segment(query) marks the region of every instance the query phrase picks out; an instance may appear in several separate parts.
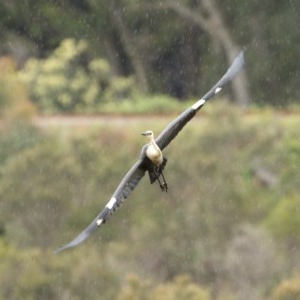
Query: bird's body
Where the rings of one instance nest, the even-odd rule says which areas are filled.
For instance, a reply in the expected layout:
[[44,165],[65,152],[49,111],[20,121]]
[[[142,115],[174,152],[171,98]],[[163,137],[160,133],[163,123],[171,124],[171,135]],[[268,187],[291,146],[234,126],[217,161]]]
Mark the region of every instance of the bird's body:
[[111,198],[108,202],[105,207],[85,230],[69,243],[56,250],[56,253],[78,245],[87,239],[96,229],[107,221],[112,214],[129,196],[147,171],[149,175],[151,183],[158,181],[162,191],[168,191],[168,186],[163,175],[163,171],[168,160],[163,156],[162,152],[177,135],[186,124],[190,121],[209,99],[222,90],[223,86],[227,84],[237,73],[242,67],[244,63],[244,57],[243,52],[241,52],[224,75],[203,97],[188,108],[169,124],[167,126],[155,139],[152,131],[147,131],[141,134],[149,138],[149,143],[145,145],[142,149],[140,157],[138,160],[126,174],[116,189]]
[[151,162],[156,166],[159,167],[163,162],[163,157],[162,153],[160,149],[156,143],[154,139],[154,135],[152,131],[149,130],[141,134],[149,138],[149,143],[146,147],[146,155]]
[[141,154],[145,156],[141,159],[148,163],[145,164],[147,170],[149,174],[151,184],[155,182],[157,180],[159,183],[160,187],[162,191],[168,191],[168,186],[166,182],[163,174],[163,170],[166,164],[167,160],[163,155],[161,150],[155,141],[153,132],[150,130],[143,132],[142,135],[148,138],[149,142],[144,148],[144,152],[143,150]]
[[151,161],[154,165],[159,166],[162,164],[163,160],[163,156],[161,151],[157,145],[156,144],[154,145],[155,141],[154,143],[149,144],[147,148],[146,153],[147,156]]

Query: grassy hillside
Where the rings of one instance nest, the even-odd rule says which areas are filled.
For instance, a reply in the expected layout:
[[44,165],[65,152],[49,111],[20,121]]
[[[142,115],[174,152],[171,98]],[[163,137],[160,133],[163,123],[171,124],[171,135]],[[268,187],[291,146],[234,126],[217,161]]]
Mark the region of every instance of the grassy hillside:
[[[115,119],[76,125],[55,123],[38,127],[27,124],[5,124],[0,137],[0,288],[0,299],[91,299],[97,297],[103,299],[195,299],[275,299],[280,292],[280,282],[296,276],[299,269],[300,192],[298,169],[300,162],[300,122],[297,117],[268,112],[245,115],[230,107],[219,105],[212,105],[191,122],[164,152],[169,159],[165,174],[170,190],[167,194],[162,193],[157,185],[150,185],[147,175],[125,203],[93,237],[81,246],[56,256],[51,253],[54,248],[68,241],[85,228],[107,202],[115,188],[127,170],[137,159],[144,141],[139,133],[150,128],[158,134],[172,117]],[[283,289],[299,289],[299,283]]]

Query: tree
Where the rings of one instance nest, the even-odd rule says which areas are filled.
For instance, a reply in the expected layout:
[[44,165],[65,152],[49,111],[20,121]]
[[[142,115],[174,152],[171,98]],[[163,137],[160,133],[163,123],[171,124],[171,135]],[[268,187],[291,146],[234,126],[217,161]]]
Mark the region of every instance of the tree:
[[140,53],[140,50],[135,41],[132,37],[132,31],[128,27],[125,20],[124,15],[124,10],[122,11],[118,3],[120,3],[113,0],[109,2],[110,6],[111,17],[118,31],[121,40],[127,55],[130,59],[135,75],[135,77],[138,83],[139,89],[143,94],[147,94],[149,91],[148,82],[146,72],[146,65],[143,61],[142,53]]
[[[142,92],[165,93],[184,100],[196,96],[215,78],[216,71],[222,70],[222,60],[230,61],[243,44],[247,49],[247,76],[242,72],[232,84],[235,97],[243,107],[250,98],[247,91],[248,83],[256,103],[268,103],[279,105],[288,105],[291,101],[296,102],[300,95],[297,78],[299,77],[300,63],[298,59],[300,37],[296,30],[299,17],[300,2],[295,0],[276,2],[271,0],[261,1],[209,0],[195,1],[187,0],[169,1],[123,0],[112,2],[85,0],[86,1],[48,1],[44,0],[36,1],[30,0],[23,2],[13,0],[0,2],[0,26],[1,38],[0,54],[12,54],[17,62],[18,67],[22,66],[29,55],[46,57],[56,48],[63,39],[72,37],[77,40],[85,39],[91,44],[92,53],[107,59],[116,75],[133,75],[138,82],[138,89]],[[224,58],[211,49],[222,49]]]
[[[182,2],[166,1],[160,4],[156,7],[170,9],[177,13],[180,17],[186,19],[200,27],[208,34],[211,35],[212,39],[222,46],[225,52],[229,64],[232,62],[240,50],[241,47],[239,47],[230,33],[230,29],[228,28],[223,20],[222,14],[214,0],[203,0],[196,2],[195,7],[190,7],[181,3]],[[243,108],[249,105],[250,101],[250,97],[247,85],[247,80],[245,70],[242,70],[240,74],[233,81],[233,87],[234,97],[237,103]]]

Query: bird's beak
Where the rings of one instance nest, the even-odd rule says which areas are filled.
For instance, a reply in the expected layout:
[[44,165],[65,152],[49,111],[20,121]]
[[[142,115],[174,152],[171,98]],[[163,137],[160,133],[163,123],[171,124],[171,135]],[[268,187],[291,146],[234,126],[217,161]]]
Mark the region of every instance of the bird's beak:
[[141,134],[141,135],[146,136],[150,135],[149,134],[149,132],[144,132],[142,133]]

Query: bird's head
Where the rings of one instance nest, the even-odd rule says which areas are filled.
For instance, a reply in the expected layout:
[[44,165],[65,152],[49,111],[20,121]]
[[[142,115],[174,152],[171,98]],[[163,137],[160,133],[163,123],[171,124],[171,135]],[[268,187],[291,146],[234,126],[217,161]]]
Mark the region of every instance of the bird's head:
[[144,132],[141,134],[149,139],[152,139],[154,136],[153,132],[149,130]]

